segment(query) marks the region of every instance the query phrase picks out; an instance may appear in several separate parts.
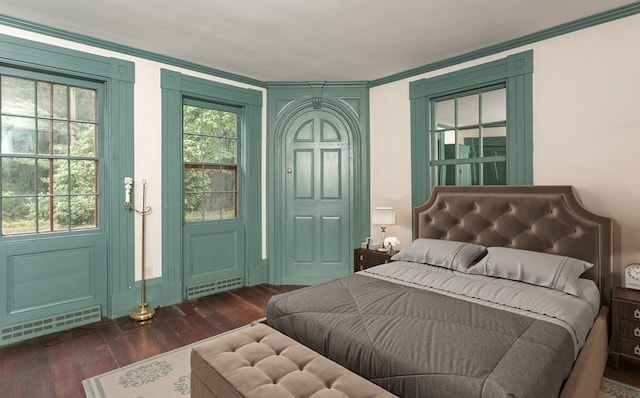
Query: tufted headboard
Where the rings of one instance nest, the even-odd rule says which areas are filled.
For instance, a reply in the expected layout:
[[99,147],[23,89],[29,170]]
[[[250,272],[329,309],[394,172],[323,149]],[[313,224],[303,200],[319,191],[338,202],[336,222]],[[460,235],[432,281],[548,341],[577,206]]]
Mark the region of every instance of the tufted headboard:
[[584,260],[595,265],[581,276],[594,280],[600,289],[603,305],[610,306],[612,262],[612,219],[597,215],[584,208],[571,186],[435,186],[429,201],[413,210],[413,238],[429,238],[471,242],[487,246],[501,246],[564,255]]

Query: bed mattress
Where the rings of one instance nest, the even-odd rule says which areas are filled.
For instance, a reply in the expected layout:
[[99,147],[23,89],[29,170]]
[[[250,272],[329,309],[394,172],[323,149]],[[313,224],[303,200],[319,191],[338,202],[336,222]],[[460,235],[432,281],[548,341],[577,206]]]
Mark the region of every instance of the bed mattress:
[[[421,267],[407,271],[407,264],[390,263],[357,274],[273,297],[267,307],[267,324],[400,397],[454,396],[459,397],[557,397],[563,382],[570,372],[575,356],[586,333],[582,324],[593,320],[591,305],[585,300],[574,300],[560,309],[542,302],[542,310],[534,308],[531,314],[519,304],[539,300],[530,298],[508,299],[509,289],[498,286],[498,292],[488,293],[489,301],[484,303],[477,296],[494,289],[484,288],[477,282],[463,282],[446,273],[429,277]],[[462,291],[457,293],[448,291],[449,287],[441,291],[443,284]],[[434,287],[429,287],[430,279],[443,279]],[[494,302],[499,296],[507,305]],[[511,301],[518,303],[507,310]],[[569,319],[561,319],[566,312]]]

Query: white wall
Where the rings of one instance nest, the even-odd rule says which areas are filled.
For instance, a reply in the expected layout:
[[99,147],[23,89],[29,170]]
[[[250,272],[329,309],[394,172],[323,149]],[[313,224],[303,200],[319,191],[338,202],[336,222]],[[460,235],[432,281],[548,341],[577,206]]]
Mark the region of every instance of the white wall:
[[[534,126],[534,185],[574,185],[585,206],[596,213],[613,218],[620,225],[621,255],[615,259],[622,268],[631,262],[640,262],[640,112],[640,51],[636,48],[640,38],[640,14],[550,39],[492,56],[371,89],[370,107],[371,121],[371,206],[395,206],[397,224],[387,228],[387,236],[398,236],[403,246],[411,240],[410,123],[409,82],[472,66],[530,49],[534,50],[533,96]],[[372,225],[372,236],[379,236],[379,230]]]
[[[161,210],[161,177],[162,162],[161,155],[161,124],[162,120],[161,105],[160,69],[162,68],[205,79],[245,88],[257,89],[263,92],[263,108],[262,121],[263,153],[266,147],[266,90],[253,86],[148,60],[42,35],[0,25],[0,34],[8,35],[85,52],[102,56],[115,57],[135,63],[134,108],[134,157],[134,171],[135,179],[134,184],[136,208],[142,209],[142,180],[147,179],[147,203],[152,209],[152,213],[146,217],[146,246],[145,259],[148,279],[159,277],[162,273]],[[140,280],[141,272],[141,217],[136,216],[135,227],[136,245],[136,280]],[[265,191],[266,174],[263,170],[262,184]],[[122,197],[124,201],[124,184]],[[263,215],[265,206],[263,198]],[[263,256],[265,251],[263,243]]]

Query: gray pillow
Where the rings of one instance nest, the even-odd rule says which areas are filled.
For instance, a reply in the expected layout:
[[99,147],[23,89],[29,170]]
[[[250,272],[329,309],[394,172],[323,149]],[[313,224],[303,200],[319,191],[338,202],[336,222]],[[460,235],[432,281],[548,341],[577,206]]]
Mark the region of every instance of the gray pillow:
[[486,248],[480,245],[464,242],[434,239],[416,239],[405,248],[393,256],[391,260],[407,261],[426,264],[443,267],[463,272],[466,272],[469,266],[482,255],[486,253]]
[[501,247],[490,247],[486,256],[476,264],[469,268],[467,272],[471,274],[478,274],[498,277],[525,282],[558,290],[574,295],[579,295],[578,277],[594,265],[587,262],[570,257],[545,253]]

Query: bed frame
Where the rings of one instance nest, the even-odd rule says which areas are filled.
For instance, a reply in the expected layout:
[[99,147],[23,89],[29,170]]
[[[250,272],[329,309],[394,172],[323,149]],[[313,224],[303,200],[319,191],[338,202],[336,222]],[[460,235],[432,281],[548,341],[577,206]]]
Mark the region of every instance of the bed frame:
[[567,380],[560,394],[560,398],[597,397],[600,381],[606,364],[608,351],[608,314],[611,301],[612,266],[612,240],[613,226],[612,219],[597,215],[584,208],[572,186],[435,186],[429,200],[413,211],[413,237],[453,240],[476,243],[486,246],[501,246],[564,255],[584,260],[595,265],[581,277],[592,279],[600,289],[602,307]]

